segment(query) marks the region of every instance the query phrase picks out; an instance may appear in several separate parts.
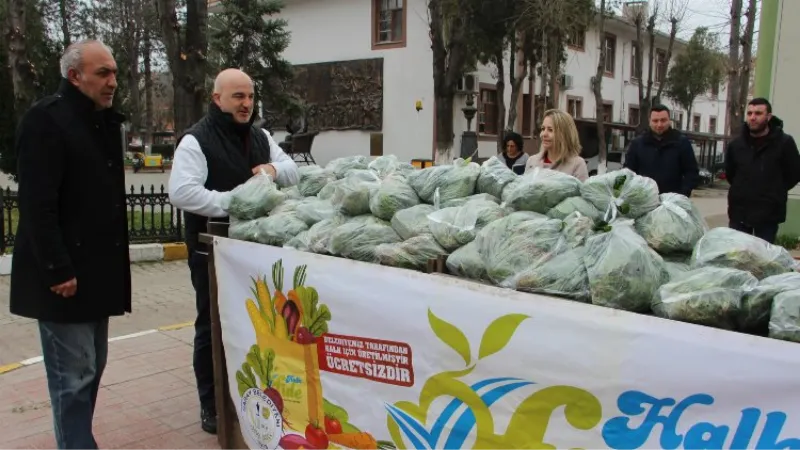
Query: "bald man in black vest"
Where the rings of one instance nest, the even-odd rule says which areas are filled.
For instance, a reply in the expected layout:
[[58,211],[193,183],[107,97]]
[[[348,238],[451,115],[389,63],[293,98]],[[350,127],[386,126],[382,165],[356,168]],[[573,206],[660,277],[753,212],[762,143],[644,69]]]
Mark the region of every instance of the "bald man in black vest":
[[232,190],[263,169],[282,187],[296,184],[298,180],[297,165],[277,144],[268,132],[253,125],[254,87],[251,77],[237,69],[225,69],[215,79],[213,98],[207,115],[183,134],[176,149],[169,184],[170,201],[176,207],[184,211],[186,224],[186,239],[192,283],[196,292],[197,317],[195,322],[194,367],[201,407],[201,426],[204,431],[215,434],[217,429],[211,339],[210,304],[207,253],[205,245],[198,242],[199,233],[206,231],[209,218],[219,221],[227,221],[227,215],[222,206]]

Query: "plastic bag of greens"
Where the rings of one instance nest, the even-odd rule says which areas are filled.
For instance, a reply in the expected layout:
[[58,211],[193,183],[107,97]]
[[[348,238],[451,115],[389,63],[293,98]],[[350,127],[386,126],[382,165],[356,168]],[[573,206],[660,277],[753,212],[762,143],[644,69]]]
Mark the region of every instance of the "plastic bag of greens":
[[500,199],[506,185],[516,180],[518,176],[503,162],[496,156],[492,156],[481,165],[480,174],[477,180],[476,188],[477,192],[491,195]]
[[405,209],[397,211],[391,220],[391,227],[405,240],[423,234],[430,233],[429,222],[428,215],[437,210],[434,206],[425,204],[421,204]]
[[668,273],[669,277],[668,281],[671,282],[675,281],[683,277],[687,273],[691,270],[689,265],[685,263],[677,262],[673,261],[669,261],[665,259],[665,267]]
[[800,290],[790,290],[776,295],[773,301],[770,315],[768,336],[772,338],[800,343]]
[[742,299],[741,311],[738,319],[739,329],[750,332],[757,332],[766,331],[768,325],[773,302],[775,297],[780,293],[789,291],[800,290],[800,273],[794,272],[790,272],[781,274],[770,276],[760,281],[757,286],[745,293]]
[[693,269],[710,266],[734,268],[750,272],[760,280],[770,276],[793,271],[796,267],[796,263],[788,251],[782,247],[774,245],[754,236],[727,227],[720,227],[709,230],[697,243],[692,254],[691,265]]
[[659,205],[659,191],[656,182],[652,179],[640,176],[628,169],[622,169],[601,175],[592,176],[581,185],[581,196],[603,213],[605,221],[609,222],[620,216],[632,219],[636,219],[653,210]]
[[394,174],[405,176],[417,169],[409,163],[400,161],[395,155],[385,155],[383,156],[379,156],[368,164],[368,168],[376,173],[381,178]]
[[337,183],[334,192],[330,199],[332,205],[341,213],[353,217],[370,213],[370,198],[372,194],[380,185],[380,181],[376,175],[370,172],[373,180],[366,180],[359,176],[349,176],[343,179],[341,183]]
[[632,221],[616,221],[610,225],[610,231],[597,234],[588,238],[585,245],[586,252],[584,259],[588,275],[593,304],[635,312],[646,312],[650,310],[650,304],[659,287],[667,281],[668,274],[662,258],[653,250],[649,248],[643,238],[635,232]]
[[568,216],[563,221],[564,225],[563,229],[566,245],[570,248],[580,247],[585,245],[587,239],[603,228],[598,228],[594,220],[578,212],[574,212]]
[[345,177],[349,171],[356,169],[366,170],[371,160],[365,156],[359,155],[357,156],[350,156],[338,158],[331,161],[325,167],[328,171],[332,172],[337,179],[341,179]]
[[239,220],[231,217],[228,229],[228,236],[233,239],[244,240],[242,241],[258,242],[259,230],[259,221],[261,218],[249,220]]
[[441,203],[441,207],[452,207],[463,206],[468,203],[479,202],[491,202],[495,203],[499,205],[500,201],[498,197],[493,196],[489,194],[481,193],[483,194],[476,194],[466,197],[449,200]]
[[337,214],[337,210],[329,200],[324,200],[317,198],[311,197],[299,204],[296,208],[295,212],[298,218],[310,226],[322,220],[330,218]]
[[378,262],[375,250],[379,244],[387,244],[403,241],[387,222],[369,215],[355,218],[336,228],[331,234],[329,242],[329,252],[334,255],[360,261],[376,263]]
[[599,210],[590,203],[581,197],[569,197],[564,200],[552,208],[547,213],[548,217],[559,219],[564,219],[571,214],[575,212],[578,212],[584,216],[588,217],[595,221],[598,221],[602,219],[603,215]]
[[464,206],[466,207],[454,207],[437,210],[428,215],[430,232],[439,244],[444,248],[449,251],[453,250],[466,244],[474,240],[477,230],[476,224],[478,217],[476,209]]
[[476,181],[480,173],[480,166],[463,159],[458,159],[449,165],[438,165],[415,171],[408,175],[408,179],[411,186],[422,200],[432,204],[434,195],[438,188],[441,204],[454,199],[470,196],[474,193]]
[[247,181],[233,189],[226,198],[226,201],[222,204],[223,208],[230,216],[244,220],[253,219],[265,216],[274,208],[286,199],[286,194],[280,191],[270,176],[263,170]]
[[286,242],[283,246],[283,248],[293,249],[299,251],[308,252],[312,251],[310,250],[309,229],[300,233]]
[[308,230],[308,226],[293,213],[285,213],[287,214],[274,215],[259,219],[257,242],[264,244],[276,246],[282,246],[288,241],[302,232]]
[[591,298],[587,271],[584,265],[583,260],[585,253],[585,248],[581,247],[568,250],[548,258],[544,258],[503,283],[507,287],[522,291],[557,296],[583,302],[589,302]]
[[315,196],[328,184],[336,180],[336,177],[333,172],[322,167],[321,166],[310,166],[303,166],[298,168],[299,181],[298,182],[297,187],[300,194],[306,197]]
[[448,271],[454,275],[478,281],[488,281],[488,276],[485,264],[483,259],[479,252],[479,246],[475,240],[453,251],[447,258],[446,263]]
[[285,201],[273,208],[269,215],[272,216],[276,215],[292,213],[296,212],[298,206],[302,204],[304,200],[296,199],[288,199],[288,197]]
[[660,253],[665,254],[680,252],[691,252],[698,241],[708,229],[707,224],[700,213],[689,198],[680,194],[670,193],[660,194],[660,205],[651,211],[636,220],[635,228],[639,234],[643,236],[650,246]]
[[303,199],[304,197],[299,191],[298,187],[295,185],[296,186],[285,187],[280,189],[280,191],[284,193],[286,195],[286,199]]
[[420,235],[398,243],[381,244],[376,247],[375,253],[380,264],[394,267],[418,270],[425,270],[429,260],[436,258],[447,253],[436,241],[431,235]]
[[757,285],[758,281],[752,274],[737,269],[706,267],[688,272],[677,280],[663,285],[659,288],[658,293],[653,299],[652,310],[659,317],[725,329],[734,329],[743,294]]
[[504,282],[535,264],[565,250],[566,246],[561,232],[563,227],[562,221],[555,219],[541,218],[527,219],[518,216],[516,212],[489,224],[479,232],[479,253],[484,256],[488,276],[495,283],[500,284]]
[[373,215],[384,220],[391,220],[398,211],[406,209],[419,204],[420,200],[416,193],[402,175],[396,174],[386,176],[381,182],[379,186],[372,192],[369,203],[369,208]]
[[521,211],[531,211],[544,214],[567,198],[579,196],[581,183],[576,177],[553,170],[536,168],[534,171],[521,176],[518,181],[506,188],[503,192],[503,201],[514,210]]
[[308,229],[308,233],[306,237],[308,244],[308,251],[318,254],[329,254],[328,250],[330,238],[334,230],[345,223],[349,220],[346,216],[336,215],[334,217],[320,221],[313,225]]

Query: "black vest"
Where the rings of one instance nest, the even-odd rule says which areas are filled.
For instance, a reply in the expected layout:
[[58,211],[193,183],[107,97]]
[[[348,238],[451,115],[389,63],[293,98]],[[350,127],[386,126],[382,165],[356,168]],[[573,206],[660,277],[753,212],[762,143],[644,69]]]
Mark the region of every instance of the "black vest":
[[[248,124],[242,124],[235,122],[231,114],[222,112],[216,104],[212,102],[209,107],[209,113],[184,133],[181,138],[188,134],[194,136],[198,142],[207,162],[208,173],[205,189],[221,192],[227,192],[242,184],[252,177],[252,168],[270,162],[270,145],[264,131],[252,125],[255,115]],[[187,248],[189,252],[196,251],[207,252],[205,245],[198,242],[198,234],[207,231],[208,218],[184,210]],[[214,221],[227,221],[227,218],[215,218]]]

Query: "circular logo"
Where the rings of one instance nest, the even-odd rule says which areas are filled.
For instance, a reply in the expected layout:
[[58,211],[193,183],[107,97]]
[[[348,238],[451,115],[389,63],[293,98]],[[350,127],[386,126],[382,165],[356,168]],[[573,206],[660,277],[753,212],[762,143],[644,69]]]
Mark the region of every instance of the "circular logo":
[[250,437],[256,442],[261,449],[277,449],[282,435],[283,426],[281,414],[274,403],[261,389],[251,388],[244,393],[241,400],[241,417]]

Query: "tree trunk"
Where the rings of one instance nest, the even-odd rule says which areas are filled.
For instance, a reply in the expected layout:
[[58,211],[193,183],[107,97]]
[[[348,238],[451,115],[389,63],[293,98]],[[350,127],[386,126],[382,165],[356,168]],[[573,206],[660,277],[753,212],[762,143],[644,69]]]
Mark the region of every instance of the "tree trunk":
[[207,2],[203,0],[187,0],[186,11],[185,39],[181,42],[181,25],[177,19],[176,0],[156,0],[158,9],[160,26],[167,57],[173,78],[174,114],[175,135],[179,135],[203,117],[205,104],[205,77],[207,44]]
[[[497,152],[502,154],[503,148],[503,144],[505,124],[506,109],[505,106],[505,67],[503,53],[504,53],[502,47],[497,50],[495,57],[498,76],[496,83],[497,103],[496,119],[497,135]],[[512,65],[508,71],[513,71],[514,69]]]
[[26,40],[26,0],[8,0],[7,18],[8,24],[6,35],[9,68],[14,92],[14,103],[15,121],[19,120],[35,99],[37,82],[36,75],[33,65],[28,57],[29,53]]
[[70,21],[68,5],[67,4],[69,0],[59,0],[59,7],[63,44],[65,50],[71,43],[71,38],[70,29],[69,25]]
[[748,8],[745,14],[747,21],[744,34],[741,39],[742,51],[742,64],[741,73],[739,79],[739,103],[740,111],[744,109],[744,105],[746,105],[750,87],[750,79],[753,45],[755,21],[755,16],[757,4],[757,0],[749,0]]
[[727,104],[727,127],[729,135],[734,136],[738,134],[742,121],[741,105],[739,104],[740,88],[739,67],[740,63],[739,58],[741,18],[742,0],[732,0],[731,9],[731,22],[729,46],[728,75]]
[[[666,73],[669,67],[669,62],[671,58],[675,40],[678,28],[678,19],[675,17],[671,17],[670,20],[671,25],[668,44],[667,50],[665,58],[665,76],[666,78]],[[666,79],[660,83],[656,93],[656,97],[660,103],[661,101],[663,91],[667,83],[666,84]]]
[[517,35],[511,39],[510,52],[510,65],[509,69],[511,92],[508,114],[508,129],[516,131],[521,133],[522,127],[517,122],[517,112],[519,100],[522,94],[522,84],[527,77],[527,58],[523,56],[521,65],[517,61],[517,53],[519,49],[517,45]]
[[637,131],[642,132],[646,130],[649,125],[648,115],[652,101],[652,95],[654,80],[655,54],[655,36],[656,30],[655,28],[657,13],[657,8],[652,13],[648,19],[647,29],[649,50],[648,53],[648,73],[646,94],[644,98],[640,98],[640,122]]
[[[603,39],[601,39],[600,48],[600,53],[595,76],[592,85],[596,106],[596,119],[598,139],[598,164],[597,173],[602,174],[606,173],[606,150],[604,119],[604,107],[602,93],[602,80],[605,69],[606,47]],[[605,30],[605,22],[606,0],[601,0],[600,9],[599,32],[599,36],[604,36]]]
[[[433,58],[434,97],[436,102],[436,141],[435,164],[451,164],[453,160],[454,127],[453,106],[456,85],[463,72],[466,62],[467,51],[466,44],[466,31],[469,27],[466,16],[445,19],[443,8],[440,0],[428,0],[430,23],[430,35]],[[445,28],[445,20],[450,20]],[[444,35],[447,28],[447,36]]]
[[145,140],[146,144],[152,145],[153,141],[154,112],[153,111],[153,90],[154,86],[152,69],[151,64],[152,50],[152,41],[151,30],[147,24],[143,34],[143,61],[144,77],[145,99],[145,121],[144,125],[145,131]]
[[128,66],[127,77],[130,102],[130,117],[131,127],[134,135],[139,135],[142,121],[141,106],[141,99],[139,85],[140,76],[139,63],[139,51],[141,22],[140,17],[141,13],[141,9],[139,4],[141,0],[133,0],[135,1],[125,2],[122,7],[123,13],[123,19],[125,23],[125,47],[127,52]]
[[645,102],[645,97],[643,73],[643,66],[644,62],[643,55],[643,28],[644,16],[641,12],[635,17],[636,37],[636,42],[637,46],[636,51],[636,63],[634,69],[637,80],[639,109],[639,122],[637,125],[637,131],[641,131],[647,122],[648,120],[648,110],[642,106]]

